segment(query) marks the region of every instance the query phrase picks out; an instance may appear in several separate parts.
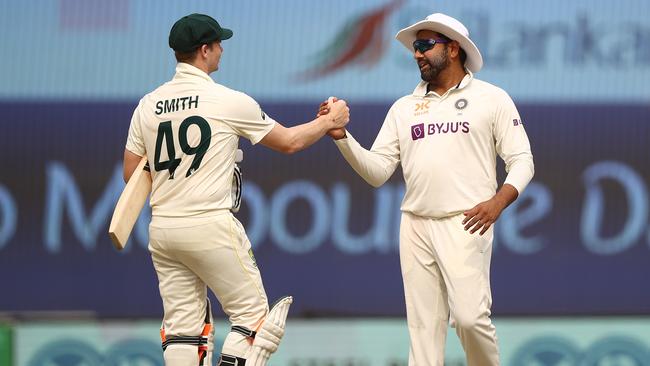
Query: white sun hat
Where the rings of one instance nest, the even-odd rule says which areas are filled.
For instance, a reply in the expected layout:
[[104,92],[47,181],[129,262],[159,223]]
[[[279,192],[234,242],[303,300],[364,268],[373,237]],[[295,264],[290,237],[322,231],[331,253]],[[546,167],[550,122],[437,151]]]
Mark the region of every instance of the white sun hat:
[[417,32],[421,30],[430,30],[441,34],[455,41],[459,42],[460,46],[465,52],[467,56],[465,67],[472,72],[477,72],[482,68],[483,60],[480,52],[478,48],[469,37],[469,32],[463,24],[454,18],[441,13],[435,13],[428,16],[423,20],[401,30],[396,34],[395,38],[403,44],[408,50],[413,51],[413,43],[416,39]]

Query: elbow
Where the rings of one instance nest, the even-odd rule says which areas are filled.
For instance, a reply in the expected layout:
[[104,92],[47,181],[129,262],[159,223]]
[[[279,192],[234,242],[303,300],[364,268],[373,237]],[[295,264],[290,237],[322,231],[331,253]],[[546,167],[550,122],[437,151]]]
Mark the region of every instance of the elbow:
[[360,176],[370,185],[375,188],[380,188],[390,177],[392,175],[385,171],[375,171],[361,168],[357,166],[352,166],[359,176]]
[[290,155],[295,153],[301,150],[301,145],[299,141],[298,135],[294,130],[290,128],[291,129],[286,129],[286,133],[284,138],[280,142],[276,148],[276,150],[284,154]]
[[386,181],[386,179],[376,179],[368,178],[367,177],[366,182],[372,186],[372,187],[377,188],[381,187]]
[[299,150],[294,147],[290,146],[285,146],[287,147],[283,147],[280,151],[284,154],[291,155],[295,153]]
[[293,141],[282,147],[282,153],[290,155],[300,151],[304,149],[306,147],[305,146],[297,141]]
[[528,170],[530,178],[531,179],[534,177],[535,171],[534,163],[531,156],[531,158],[529,159],[525,159],[527,160],[522,161],[522,166],[525,166]]
[[535,166],[533,162],[531,161],[530,165],[531,177],[531,178],[534,177],[535,171]]
[[532,156],[526,156],[524,157],[518,157],[508,161],[506,161],[506,172],[509,172],[513,170],[523,171],[526,170],[528,171],[531,178],[534,176],[535,170],[534,164]]
[[288,155],[291,155],[301,150],[299,147],[295,146],[287,146],[283,152]]

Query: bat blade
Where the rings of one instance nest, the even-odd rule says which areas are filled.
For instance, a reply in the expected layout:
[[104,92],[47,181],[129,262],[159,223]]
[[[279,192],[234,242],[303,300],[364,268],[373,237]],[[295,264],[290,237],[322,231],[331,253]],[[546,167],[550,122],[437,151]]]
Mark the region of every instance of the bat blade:
[[116,205],[109,227],[109,235],[116,249],[120,250],[124,249],[136,221],[151,191],[152,184],[150,171],[145,155],[140,162],[125,187]]

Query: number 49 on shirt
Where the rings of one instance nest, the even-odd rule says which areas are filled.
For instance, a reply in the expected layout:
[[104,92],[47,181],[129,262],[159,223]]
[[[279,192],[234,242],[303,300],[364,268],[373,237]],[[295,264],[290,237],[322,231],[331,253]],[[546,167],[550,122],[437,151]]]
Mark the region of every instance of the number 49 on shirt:
[[[195,155],[191,165],[184,176],[188,177],[199,169],[202,159],[210,145],[211,137],[211,129],[209,123],[203,118],[199,116],[190,116],[181,122],[178,132],[178,139],[182,152],[188,155]],[[158,129],[155,148],[154,167],[156,171],[169,170],[169,179],[174,179],[176,169],[181,162],[181,158],[176,158],[176,154],[174,140],[174,135],[171,121],[160,122]],[[191,125],[198,125],[200,132],[200,140],[197,146],[193,147],[188,144],[188,130]],[[165,161],[160,161],[162,145],[164,140],[169,160]]]

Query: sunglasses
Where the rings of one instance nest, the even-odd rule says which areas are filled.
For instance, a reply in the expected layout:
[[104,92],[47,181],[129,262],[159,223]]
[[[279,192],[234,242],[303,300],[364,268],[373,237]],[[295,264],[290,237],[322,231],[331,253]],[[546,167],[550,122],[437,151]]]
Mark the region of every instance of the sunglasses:
[[416,39],[413,43],[413,45],[414,51],[418,51],[421,53],[423,53],[431,49],[438,43],[443,44],[451,42],[449,41],[451,40],[437,39]]

